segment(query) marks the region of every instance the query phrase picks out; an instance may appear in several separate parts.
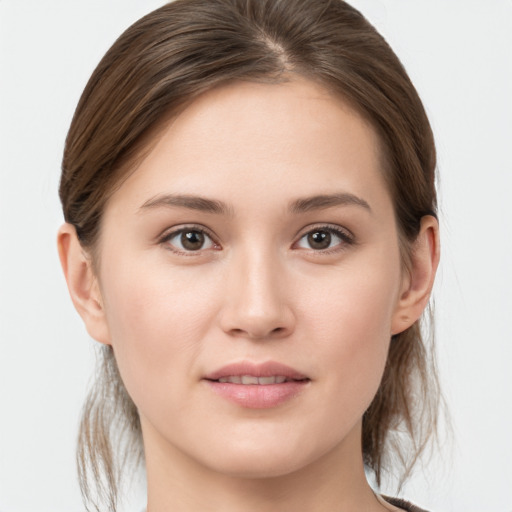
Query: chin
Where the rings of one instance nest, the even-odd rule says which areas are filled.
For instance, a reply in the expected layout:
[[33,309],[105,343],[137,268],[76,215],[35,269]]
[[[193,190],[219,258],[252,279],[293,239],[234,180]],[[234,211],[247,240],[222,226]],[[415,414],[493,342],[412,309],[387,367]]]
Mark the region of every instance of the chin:
[[298,471],[308,466],[318,459],[322,457],[325,452],[329,451],[329,446],[315,446],[314,443],[296,440],[288,438],[283,442],[283,436],[275,437],[273,442],[268,442],[272,436],[268,437],[260,442],[255,439],[246,439],[237,443],[231,439],[229,446],[218,446],[218,449],[209,453],[208,460],[202,463],[217,472],[228,476],[249,479],[258,479],[282,477]]
[[295,455],[287,455],[277,456],[274,454],[270,457],[268,453],[262,456],[262,454],[252,457],[246,454],[242,454],[232,460],[218,461],[210,468],[218,472],[227,476],[246,479],[262,479],[277,478],[286,476],[296,472],[308,465],[309,461],[305,460],[301,460]]

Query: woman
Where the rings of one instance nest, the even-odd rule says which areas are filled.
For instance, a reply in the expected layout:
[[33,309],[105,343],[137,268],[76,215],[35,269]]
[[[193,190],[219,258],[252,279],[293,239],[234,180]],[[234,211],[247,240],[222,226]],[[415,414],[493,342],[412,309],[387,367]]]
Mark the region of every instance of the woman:
[[59,253],[71,296],[91,336],[104,345],[102,371],[84,409],[79,442],[79,470],[85,502],[115,510],[124,461],[143,456],[147,472],[148,512],[171,510],[263,510],[348,511],[419,510],[407,502],[378,496],[366,481],[365,469],[375,472],[377,485],[394,458],[402,461],[404,479],[434,429],[438,393],[418,324],[428,302],[440,254],[434,182],[435,152],[432,133],[419,97],[393,51],[358,12],[341,0],[177,0],[142,18],[118,39],[94,72],[80,100],[66,142],[60,192],[66,222],[59,232]]

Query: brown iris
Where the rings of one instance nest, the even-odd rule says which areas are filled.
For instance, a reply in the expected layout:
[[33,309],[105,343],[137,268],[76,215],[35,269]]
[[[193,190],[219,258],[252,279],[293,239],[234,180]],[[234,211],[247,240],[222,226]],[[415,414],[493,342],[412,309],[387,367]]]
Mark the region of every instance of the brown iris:
[[204,234],[199,231],[184,231],[181,235],[181,243],[184,248],[192,251],[199,250],[203,247],[205,240]]
[[308,243],[311,248],[320,250],[325,249],[329,247],[331,243],[331,233],[324,231],[319,230],[309,233],[307,237]]

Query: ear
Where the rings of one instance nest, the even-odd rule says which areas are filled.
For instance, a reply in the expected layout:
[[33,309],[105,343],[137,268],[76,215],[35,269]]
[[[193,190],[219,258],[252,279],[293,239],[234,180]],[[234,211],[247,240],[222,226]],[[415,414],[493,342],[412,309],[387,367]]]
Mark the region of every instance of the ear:
[[73,225],[66,223],[59,229],[57,241],[60,260],[72,301],[85,324],[87,330],[91,337],[104,344],[110,344],[110,338],[98,282],[93,270],[91,258],[82,247],[78,239],[76,231]]
[[438,222],[435,217],[429,215],[422,217],[419,235],[413,244],[410,259],[410,266],[403,280],[400,297],[392,319],[392,335],[402,332],[412,325],[418,320],[428,303],[432,289],[439,261],[440,251]]

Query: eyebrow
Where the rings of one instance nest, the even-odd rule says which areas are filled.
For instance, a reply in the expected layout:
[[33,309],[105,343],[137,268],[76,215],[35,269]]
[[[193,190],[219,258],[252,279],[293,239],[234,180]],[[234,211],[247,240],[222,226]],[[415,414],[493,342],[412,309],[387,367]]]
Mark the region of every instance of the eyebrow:
[[303,213],[316,210],[321,210],[339,206],[358,206],[372,212],[371,208],[367,201],[357,196],[350,193],[336,193],[332,194],[323,194],[310,197],[300,198],[292,202],[289,209],[294,213]]
[[161,207],[179,207],[203,212],[224,215],[232,215],[232,212],[229,206],[220,201],[192,195],[183,195],[166,194],[162,195],[158,195],[148,200],[141,206],[140,210],[151,209]]
[[[152,209],[162,207],[179,207],[209,213],[220,215],[233,215],[232,209],[224,202],[199,196],[189,195],[164,194],[158,195],[146,201],[140,208],[141,211],[148,209]],[[371,212],[371,208],[367,201],[359,197],[349,193],[336,193],[334,194],[324,194],[308,197],[300,198],[290,203],[289,210],[293,213],[305,213],[310,211],[321,210],[339,206],[359,206]]]

